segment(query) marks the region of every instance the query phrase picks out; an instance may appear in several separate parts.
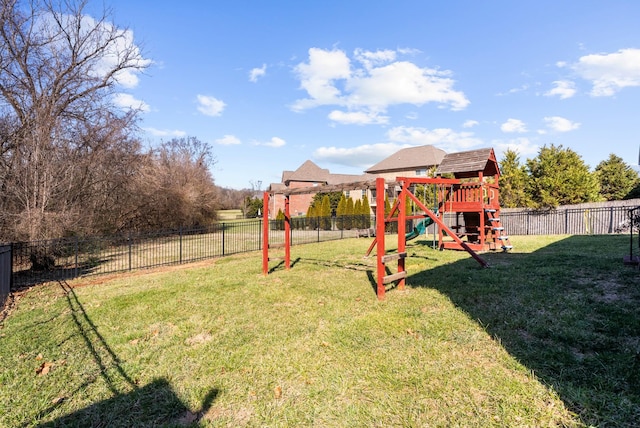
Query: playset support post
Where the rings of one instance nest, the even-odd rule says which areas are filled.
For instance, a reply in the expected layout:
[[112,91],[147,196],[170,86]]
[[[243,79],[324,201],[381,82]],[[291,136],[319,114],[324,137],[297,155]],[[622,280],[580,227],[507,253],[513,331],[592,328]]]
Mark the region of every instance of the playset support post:
[[375,240],[377,241],[377,288],[376,293],[379,300],[384,299],[385,289],[384,283],[385,267],[381,261],[385,254],[385,215],[384,211],[385,201],[385,182],[384,178],[376,178],[376,236]]
[[262,269],[264,275],[268,274],[269,248],[269,198],[270,196],[268,192],[263,192],[263,203],[262,236],[262,242],[263,246],[262,251],[263,258]]
[[[406,214],[407,200],[406,196],[409,191],[408,183],[403,183],[403,189],[398,198],[400,209],[398,216],[397,235],[398,233],[398,243],[397,250],[398,254],[405,254],[406,248],[406,241],[405,237],[406,233],[406,222],[407,216]],[[400,257],[398,260],[398,273],[405,272],[405,257]],[[400,290],[404,290],[405,284],[405,277],[401,277],[398,282],[397,287]]]
[[285,235],[284,239],[285,243],[285,266],[286,270],[290,270],[290,263],[291,229],[290,204],[289,195],[285,195],[285,211],[284,216],[285,214],[284,229]]

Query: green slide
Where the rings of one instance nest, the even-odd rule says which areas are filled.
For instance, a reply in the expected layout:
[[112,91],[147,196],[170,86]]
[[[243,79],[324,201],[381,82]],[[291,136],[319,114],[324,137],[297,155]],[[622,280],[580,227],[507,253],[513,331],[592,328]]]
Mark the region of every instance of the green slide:
[[426,234],[426,228],[433,223],[433,220],[429,217],[428,217],[423,220],[417,223],[417,224],[412,231],[406,234],[405,237],[406,241],[408,241],[416,238],[422,234]]

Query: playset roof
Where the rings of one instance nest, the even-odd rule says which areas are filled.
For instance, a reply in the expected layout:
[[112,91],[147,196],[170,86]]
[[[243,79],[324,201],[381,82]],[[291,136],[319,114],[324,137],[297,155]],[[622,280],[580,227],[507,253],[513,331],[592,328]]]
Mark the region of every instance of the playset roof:
[[424,145],[426,146],[413,147],[402,149],[369,168],[364,172],[371,173],[378,173],[390,171],[410,170],[420,168],[426,168],[440,164],[446,152],[431,145]]
[[479,172],[482,172],[484,176],[489,176],[500,175],[499,166],[492,148],[484,148],[475,150],[447,154],[442,160],[436,171],[437,175],[448,173],[452,173],[457,178],[462,178],[477,177]]

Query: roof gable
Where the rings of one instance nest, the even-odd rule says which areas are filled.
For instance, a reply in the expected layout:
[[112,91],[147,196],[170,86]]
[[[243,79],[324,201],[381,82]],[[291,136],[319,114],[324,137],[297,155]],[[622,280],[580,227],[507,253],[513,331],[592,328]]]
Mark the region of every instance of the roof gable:
[[412,147],[402,149],[369,168],[364,172],[371,173],[378,173],[388,171],[410,170],[411,169],[426,168],[440,164],[446,153],[446,152],[431,145]]
[[309,160],[307,160],[295,171],[290,174],[285,182],[287,185],[289,181],[309,182],[327,182],[329,174],[329,170],[320,168],[316,164]]
[[436,174],[452,173],[459,178],[464,178],[478,176],[480,171],[485,176],[500,175],[499,166],[492,148],[486,148],[469,151],[446,154],[436,171]]

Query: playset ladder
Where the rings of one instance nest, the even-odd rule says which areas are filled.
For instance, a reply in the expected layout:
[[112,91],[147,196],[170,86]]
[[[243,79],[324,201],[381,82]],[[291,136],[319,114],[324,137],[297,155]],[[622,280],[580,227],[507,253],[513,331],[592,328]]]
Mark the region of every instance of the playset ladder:
[[494,245],[494,249],[501,248],[504,252],[513,249],[509,236],[505,234],[499,215],[499,210],[495,209],[485,209],[486,220],[485,225],[489,233],[485,234],[490,237],[493,241],[490,245]]

